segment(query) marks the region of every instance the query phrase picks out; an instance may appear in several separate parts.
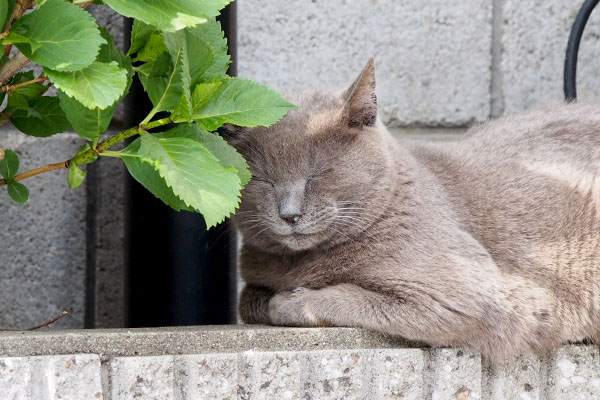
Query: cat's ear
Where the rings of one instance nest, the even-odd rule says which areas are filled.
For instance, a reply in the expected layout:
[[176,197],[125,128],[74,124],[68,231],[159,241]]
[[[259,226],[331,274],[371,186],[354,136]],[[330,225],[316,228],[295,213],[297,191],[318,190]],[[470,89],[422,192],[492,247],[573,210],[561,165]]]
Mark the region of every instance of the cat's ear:
[[374,126],[377,119],[377,108],[376,87],[374,58],[371,58],[358,77],[348,89],[344,92],[343,96],[345,103],[342,116],[348,126],[360,128],[367,126]]

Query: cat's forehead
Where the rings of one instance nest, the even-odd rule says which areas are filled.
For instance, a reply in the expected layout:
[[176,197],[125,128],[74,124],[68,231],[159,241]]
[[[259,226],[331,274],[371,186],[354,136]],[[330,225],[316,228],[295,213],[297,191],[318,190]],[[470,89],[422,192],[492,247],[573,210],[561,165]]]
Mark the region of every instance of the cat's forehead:
[[293,135],[297,138],[315,135],[334,126],[338,121],[343,107],[343,103],[340,94],[333,91],[325,90],[307,90],[288,94],[284,96],[293,104],[300,108],[288,113],[281,121],[268,129],[269,133],[276,135]]

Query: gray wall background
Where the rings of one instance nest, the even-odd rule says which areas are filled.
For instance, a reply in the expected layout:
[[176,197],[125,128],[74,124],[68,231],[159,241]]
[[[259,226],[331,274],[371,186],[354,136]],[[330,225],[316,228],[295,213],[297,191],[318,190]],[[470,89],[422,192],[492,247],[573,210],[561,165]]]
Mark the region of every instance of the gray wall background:
[[[406,133],[432,134],[460,131],[475,122],[528,109],[539,104],[562,100],[562,74],[564,55],[569,30],[582,1],[562,0],[287,0],[238,0],[238,75],[259,80],[284,92],[309,87],[343,88],[350,84],[371,55],[375,56],[381,117],[391,128]],[[118,327],[123,325],[123,169],[118,160],[101,159],[95,177],[74,191],[67,188],[65,170],[30,179],[26,182],[31,192],[31,201],[24,205],[15,205],[0,189],[0,329],[26,328],[42,322],[66,309],[72,314],[55,324],[56,328],[83,327],[85,290],[93,290],[96,295],[96,327]],[[22,170],[70,158],[82,142],[74,135],[65,134],[42,140],[28,137],[5,127],[0,133],[0,146],[16,150],[22,157]],[[578,77],[579,98],[591,100],[600,97],[600,11],[596,11],[588,24],[580,50]],[[98,6],[94,11],[100,23],[111,28],[122,44],[123,19]],[[97,287],[85,288],[86,265],[96,266]]]

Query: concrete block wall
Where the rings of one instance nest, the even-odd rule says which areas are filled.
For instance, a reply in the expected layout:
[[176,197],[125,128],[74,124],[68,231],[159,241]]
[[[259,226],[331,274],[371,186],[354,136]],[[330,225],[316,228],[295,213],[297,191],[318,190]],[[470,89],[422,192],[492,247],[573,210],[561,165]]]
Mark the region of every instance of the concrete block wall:
[[70,331],[71,339],[54,341],[50,348],[40,333],[20,334],[0,334],[0,384],[3,399],[72,399],[139,400],[245,399],[359,399],[503,400],[508,399],[587,400],[597,399],[600,392],[599,352],[597,346],[569,345],[552,351],[546,357],[528,356],[492,365],[477,355],[454,349],[435,349],[411,347],[380,335],[356,329],[340,328],[308,329],[259,327],[237,329],[203,328],[174,329],[151,332],[146,330]]

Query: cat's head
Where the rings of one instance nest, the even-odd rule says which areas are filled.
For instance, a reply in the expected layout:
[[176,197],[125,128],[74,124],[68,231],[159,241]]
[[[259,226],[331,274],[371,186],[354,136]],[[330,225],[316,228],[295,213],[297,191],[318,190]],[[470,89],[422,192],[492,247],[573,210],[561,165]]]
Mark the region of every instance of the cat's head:
[[225,137],[247,160],[253,177],[243,191],[240,209],[232,219],[242,232],[244,243],[266,251],[281,252],[299,251],[330,246],[352,238],[370,226],[375,218],[385,212],[382,197],[390,188],[389,180],[391,156],[389,135],[377,117],[374,62],[372,58],[354,83],[342,93],[322,90],[303,91],[286,97],[301,109],[290,112],[278,123],[268,128],[246,128],[226,127]]

